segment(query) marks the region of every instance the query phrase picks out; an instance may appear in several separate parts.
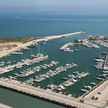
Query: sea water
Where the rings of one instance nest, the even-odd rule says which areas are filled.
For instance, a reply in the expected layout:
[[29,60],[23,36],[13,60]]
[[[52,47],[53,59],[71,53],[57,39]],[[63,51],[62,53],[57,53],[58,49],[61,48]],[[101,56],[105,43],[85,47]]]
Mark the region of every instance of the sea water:
[[[60,62],[57,66],[49,68],[40,72],[36,72],[36,73],[26,77],[22,78],[18,78],[18,80],[23,81],[27,80],[32,77],[45,73],[49,70],[53,70],[57,67],[62,65],[62,66],[68,63],[76,63],[78,66],[68,70],[67,72],[61,72],[60,74],[53,77],[45,80],[39,83],[38,84],[42,86],[46,86],[51,83],[51,84],[55,84],[58,85],[65,81],[61,78],[68,75],[75,71],[83,72],[87,72],[90,74],[89,75],[85,77],[80,79],[76,84],[66,88],[65,92],[77,95],[79,96],[83,94],[80,90],[83,86],[88,85],[91,83],[89,82],[94,82],[98,83],[100,82],[96,80],[96,76],[102,72],[100,70],[96,70],[94,67],[95,64],[94,59],[99,56],[100,50],[101,48],[101,50],[105,51],[107,49],[101,46],[100,45],[100,49],[89,48],[82,46],[71,47],[69,48],[74,49],[76,48],[80,50],[80,52],[75,52],[71,53],[67,52],[64,52],[59,49],[61,46],[78,38],[81,39],[85,38],[89,35],[101,35],[108,36],[108,30],[107,32],[108,24],[108,16],[94,15],[66,15],[36,15],[38,14],[22,15],[24,14],[18,15],[13,14],[11,15],[4,15],[0,16],[0,37],[40,37],[47,36],[56,35],[81,31],[87,32],[86,34],[71,36],[67,38],[62,38],[58,39],[50,40],[47,45],[43,45],[40,41],[39,45],[41,50],[40,51],[41,53],[48,54],[48,60],[45,61],[41,63],[34,64],[30,66],[24,66],[20,69],[15,69],[15,70],[8,73],[3,74],[3,76],[7,77],[11,75],[15,75],[12,73],[18,73],[23,70],[37,66],[41,64],[48,63],[53,60]],[[16,108],[22,108],[26,106],[26,108],[35,108],[38,106],[41,108],[51,105],[51,108],[56,107],[62,107],[41,100],[32,98],[24,95],[0,88],[0,100],[1,102],[12,106]],[[6,61],[10,60],[11,61],[16,61],[13,63],[16,63],[22,59],[30,58],[30,55],[39,53],[38,52],[38,48],[36,45],[35,48],[30,48],[29,50],[23,51],[23,55],[12,55],[8,57],[4,57],[0,60],[2,61]],[[11,98],[11,100],[8,99]],[[12,94],[14,95],[9,95]],[[41,103],[43,104],[38,104]]]

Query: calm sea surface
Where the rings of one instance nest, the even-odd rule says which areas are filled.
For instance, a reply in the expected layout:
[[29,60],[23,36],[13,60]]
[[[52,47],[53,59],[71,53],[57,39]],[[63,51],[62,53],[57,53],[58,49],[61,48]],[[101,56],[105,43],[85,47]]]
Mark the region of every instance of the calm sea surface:
[[[86,34],[73,36],[67,38],[57,39],[49,41],[47,45],[42,45],[40,42],[40,48],[42,53],[47,54],[48,54],[49,58],[45,61],[41,63],[30,65],[32,66],[24,66],[20,69],[15,70],[8,73],[2,74],[6,77],[10,76],[10,75],[14,76],[13,72],[19,73],[20,71],[37,66],[40,64],[49,63],[53,60],[55,60],[59,62],[59,63],[56,67],[65,65],[67,63],[75,63],[79,66],[68,70],[67,72],[63,72],[56,76],[55,76],[51,79],[47,79],[39,83],[39,85],[46,86],[50,83],[52,83],[58,85],[63,82],[62,77],[66,76],[71,73],[75,71],[83,72],[87,72],[91,74],[85,77],[80,79],[75,85],[68,87],[65,91],[65,92],[77,95],[79,95],[79,96],[83,94],[80,90],[85,85],[89,85],[90,82],[94,82],[99,83],[99,82],[100,81],[96,80],[96,77],[101,71],[95,69],[94,66],[95,64],[94,59],[99,56],[99,53],[101,49],[102,51],[106,50],[105,48],[100,46],[100,49],[87,48],[83,46],[71,47],[69,48],[76,49],[74,48],[80,49],[80,52],[68,53],[60,51],[59,48],[63,45],[78,38],[82,39],[83,38],[87,37],[89,35],[101,35],[108,36],[108,16],[103,16],[97,15],[99,16],[87,15],[80,15],[82,16],[76,15],[66,15],[68,16],[62,15],[37,15],[33,14],[27,15],[14,15],[4,15],[4,14],[0,16],[0,37],[41,37],[49,35],[56,35],[60,34],[69,33],[80,31],[84,31],[87,32]],[[7,90],[0,88],[0,102],[4,103],[5,104],[13,106],[15,108],[63,108],[63,107],[44,101],[27,96]],[[11,55],[11,56],[0,59],[0,61],[6,61],[10,60],[11,61],[15,61],[16,63],[22,59],[30,58],[30,55],[38,53],[38,49],[36,45],[35,48],[30,48],[30,49],[26,51],[21,51],[25,54],[21,55]],[[27,77],[22,78],[18,78],[18,80],[23,81],[24,81],[34,76],[47,72],[49,70],[41,70],[43,71],[34,74]],[[55,67],[49,69],[55,70]]]

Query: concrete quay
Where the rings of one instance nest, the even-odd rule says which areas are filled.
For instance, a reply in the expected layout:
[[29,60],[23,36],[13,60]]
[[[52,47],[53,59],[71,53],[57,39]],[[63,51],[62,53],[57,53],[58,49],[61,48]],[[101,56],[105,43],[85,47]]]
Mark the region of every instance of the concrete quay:
[[51,102],[60,104],[66,106],[81,108],[97,108],[101,106],[101,104],[97,103],[94,102],[90,100],[89,102],[89,100],[85,100],[85,101],[86,102],[82,103],[79,98],[75,98],[69,95],[65,95],[61,93],[52,92],[50,89],[43,90],[45,89],[40,89],[39,87],[35,87],[28,85],[27,85],[24,83],[14,80],[10,80],[6,78],[1,78],[0,81],[0,86],[13,90],[19,92],[29,95],[30,95],[34,97],[38,97],[42,99],[47,100]]
[[65,49],[69,46],[75,45],[73,44],[75,43],[70,43],[72,42],[68,43],[64,45],[59,49],[63,50]]
[[37,39],[34,40],[23,44],[21,44],[16,47],[9,50],[3,50],[0,54],[0,58],[5,57],[3,56],[7,56],[13,53],[14,52],[15,52],[25,47],[31,46],[32,45],[36,43],[41,41],[45,41],[59,38],[72,36],[75,35],[81,34],[85,34],[85,32],[81,32],[83,31],[79,32],[71,33],[59,35],[49,36],[47,36]]

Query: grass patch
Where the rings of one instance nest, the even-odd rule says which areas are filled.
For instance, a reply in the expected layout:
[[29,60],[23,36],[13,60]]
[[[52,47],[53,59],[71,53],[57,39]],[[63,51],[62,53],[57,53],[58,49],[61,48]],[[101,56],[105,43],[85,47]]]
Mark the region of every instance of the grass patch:
[[0,43],[13,42],[20,42],[25,43],[30,41],[34,39],[35,38],[29,37],[13,37],[9,38],[0,38]]
[[1,40],[0,38],[0,43],[5,43],[5,40]]

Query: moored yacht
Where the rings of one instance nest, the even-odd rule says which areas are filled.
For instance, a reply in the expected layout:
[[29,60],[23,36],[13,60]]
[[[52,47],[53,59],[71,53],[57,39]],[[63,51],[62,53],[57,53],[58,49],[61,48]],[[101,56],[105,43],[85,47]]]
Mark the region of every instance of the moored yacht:
[[95,82],[91,82],[90,84],[95,86],[97,84]]
[[83,89],[81,89],[81,91],[86,92],[89,90]]

